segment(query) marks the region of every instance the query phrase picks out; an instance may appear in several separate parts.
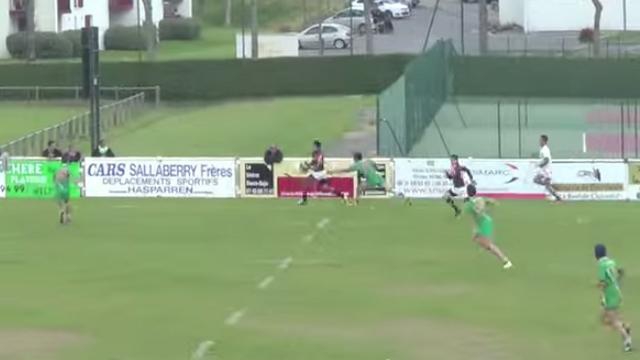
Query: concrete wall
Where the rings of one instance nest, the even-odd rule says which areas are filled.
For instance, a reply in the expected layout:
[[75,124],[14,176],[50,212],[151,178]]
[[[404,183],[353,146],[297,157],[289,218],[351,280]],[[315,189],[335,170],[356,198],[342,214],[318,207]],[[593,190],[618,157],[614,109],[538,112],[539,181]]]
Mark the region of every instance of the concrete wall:
[[8,52],[6,48],[6,40],[7,36],[11,34],[11,24],[9,12],[9,5],[8,1],[0,1],[0,58],[4,58],[9,56]]
[[[110,16],[110,26],[137,26],[137,11],[139,5],[140,7],[140,26],[144,22],[146,13],[145,15],[144,7],[141,0],[133,0],[133,9],[125,11],[112,12]],[[164,14],[163,0],[152,0],[153,21],[157,26],[163,18]]]
[[[584,28],[589,28],[593,27],[594,8],[590,0],[502,0],[500,6],[500,22],[504,24],[514,22],[523,26],[526,32],[545,31],[578,31]],[[626,1],[627,11],[627,30],[640,30],[640,1],[634,0],[601,0],[604,8],[601,21],[601,30],[624,30],[623,5]]]
[[500,0],[499,19],[500,23],[504,25],[513,23],[518,24],[522,26],[524,24],[525,12],[525,0]]

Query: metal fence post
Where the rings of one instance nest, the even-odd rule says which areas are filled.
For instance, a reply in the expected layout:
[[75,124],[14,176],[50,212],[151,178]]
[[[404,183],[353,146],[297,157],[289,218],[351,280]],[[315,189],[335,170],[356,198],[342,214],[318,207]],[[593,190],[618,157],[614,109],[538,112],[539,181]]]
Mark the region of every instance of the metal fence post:
[[497,139],[498,153],[498,157],[502,159],[502,154],[501,133],[501,101],[497,101],[497,133],[498,137]]
[[522,142],[521,113],[521,100],[518,100],[517,112],[518,128],[518,154],[519,158],[522,158]]
[[624,114],[625,116],[624,109],[624,102],[621,102],[620,107],[620,137],[621,143],[620,147],[621,153],[621,157],[623,160],[625,156],[624,139]]
[[[161,91],[160,86],[156,86],[155,97],[155,104],[157,108],[160,104],[161,98]],[[144,96],[143,99],[144,101]]]

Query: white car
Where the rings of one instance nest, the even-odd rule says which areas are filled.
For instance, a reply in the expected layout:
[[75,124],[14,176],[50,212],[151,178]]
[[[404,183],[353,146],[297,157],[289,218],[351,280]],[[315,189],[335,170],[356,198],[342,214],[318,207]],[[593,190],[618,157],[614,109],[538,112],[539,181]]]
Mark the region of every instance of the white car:
[[[324,48],[346,49],[351,43],[351,31],[349,27],[333,23],[322,23],[322,39],[324,43]],[[320,48],[320,28],[318,24],[315,24],[299,33],[298,37],[299,47],[301,49],[316,49]]]
[[[401,3],[395,2],[392,0],[372,0],[374,6],[384,13],[391,16],[396,19],[409,17],[411,15],[411,11],[409,7]],[[354,0],[351,5],[353,9],[357,9],[364,10],[364,5],[363,0]]]

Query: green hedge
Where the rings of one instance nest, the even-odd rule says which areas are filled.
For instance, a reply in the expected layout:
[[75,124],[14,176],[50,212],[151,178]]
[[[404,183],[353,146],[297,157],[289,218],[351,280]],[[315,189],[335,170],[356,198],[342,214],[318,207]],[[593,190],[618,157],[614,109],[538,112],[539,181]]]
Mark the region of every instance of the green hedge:
[[[202,60],[143,63],[130,62],[120,63],[103,63],[101,67],[102,85],[107,86],[161,86],[163,100],[211,100],[231,98],[297,95],[373,94],[379,92],[398,78],[412,57],[403,55],[388,55],[371,57],[361,56],[320,57],[314,58],[280,58],[257,60]],[[0,64],[0,78],[5,86],[73,86],[81,84],[81,63],[37,63],[35,64]]]
[[63,37],[72,43],[73,57],[82,57],[82,30],[69,30],[61,33]]
[[459,57],[454,60],[455,83],[454,87],[456,95],[473,96],[506,96],[529,97],[576,97],[599,98],[619,98],[640,97],[640,59],[584,59],[489,57]]
[[139,28],[136,26],[131,27],[115,26],[106,30],[104,36],[104,46],[106,50],[146,50],[145,30],[143,27]]
[[[69,58],[73,56],[73,44],[60,34],[52,32],[34,32],[35,40],[36,57],[41,59],[58,58]],[[19,32],[8,36],[6,40],[7,49],[13,58],[27,58],[27,32]]]
[[160,40],[194,40],[200,37],[201,28],[199,23],[195,20],[191,18],[170,18],[161,20],[159,24],[159,32]]

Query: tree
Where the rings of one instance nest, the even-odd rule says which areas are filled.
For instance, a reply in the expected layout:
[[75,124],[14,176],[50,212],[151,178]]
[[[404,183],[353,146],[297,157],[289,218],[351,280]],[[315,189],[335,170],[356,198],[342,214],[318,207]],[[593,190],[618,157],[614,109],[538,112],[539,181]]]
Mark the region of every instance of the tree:
[[595,10],[594,16],[593,37],[593,50],[594,56],[600,56],[600,27],[601,17],[603,9],[603,6],[600,0],[591,0],[594,6]]
[[488,21],[487,0],[478,0],[479,10],[479,51],[481,55],[486,55],[488,51]]
[[24,0],[23,5],[25,6],[26,14],[26,21],[27,43],[27,57],[30,62],[36,59],[35,29],[35,0]]
[[153,9],[152,0],[142,0],[143,5],[145,14],[145,18],[143,22],[143,27],[145,31],[145,36],[147,56],[147,60],[154,60],[156,54],[158,38],[157,37],[157,30],[154,23],[153,18]]
[[232,0],[226,0],[225,13],[225,20],[224,22],[225,26],[229,26],[231,25],[232,17]]

